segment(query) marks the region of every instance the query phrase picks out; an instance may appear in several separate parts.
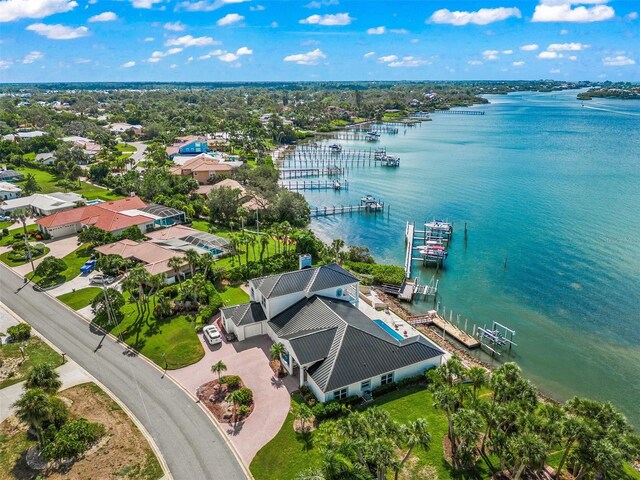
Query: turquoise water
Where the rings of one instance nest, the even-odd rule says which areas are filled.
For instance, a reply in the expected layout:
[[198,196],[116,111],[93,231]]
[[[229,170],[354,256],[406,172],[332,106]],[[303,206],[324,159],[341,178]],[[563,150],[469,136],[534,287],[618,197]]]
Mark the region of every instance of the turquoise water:
[[[356,205],[363,194],[373,194],[390,204],[389,215],[356,214],[313,220],[312,227],[323,239],[343,238],[347,243],[368,246],[380,262],[404,263],[404,230],[406,221],[421,222],[435,218],[452,220],[456,228],[445,270],[440,272],[440,304],[467,319],[469,328],[496,320],[517,330],[517,345],[511,357],[542,390],[562,400],[577,394],[614,402],[640,427],[640,136],[640,101],[595,100],[582,106],[574,91],[554,93],[525,93],[487,97],[492,104],[474,107],[486,111],[485,116],[433,115],[433,121],[394,136],[382,134],[380,145],[401,157],[401,168],[368,167],[350,168],[346,175],[350,184],[349,191],[310,191],[307,196],[311,206]],[[435,272],[421,267],[415,271],[426,284]],[[370,148],[370,143],[341,141],[345,148]],[[433,308],[432,302],[413,305],[417,312]],[[462,232],[465,221],[470,231],[466,248]]]

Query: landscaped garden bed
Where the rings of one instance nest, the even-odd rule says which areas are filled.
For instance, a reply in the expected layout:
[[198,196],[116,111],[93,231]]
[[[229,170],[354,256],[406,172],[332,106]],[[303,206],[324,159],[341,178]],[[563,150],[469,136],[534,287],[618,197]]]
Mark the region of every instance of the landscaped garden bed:
[[237,423],[249,417],[254,408],[253,394],[251,390],[247,388],[239,377],[231,375],[229,376],[222,376],[220,380],[216,379],[200,386],[197,390],[197,396],[200,400],[216,418],[220,423]]
[[48,363],[54,365],[60,365],[62,361],[62,357],[38,337],[32,337],[23,341],[3,345],[0,349],[0,389],[22,381],[28,374],[34,366],[43,363]]

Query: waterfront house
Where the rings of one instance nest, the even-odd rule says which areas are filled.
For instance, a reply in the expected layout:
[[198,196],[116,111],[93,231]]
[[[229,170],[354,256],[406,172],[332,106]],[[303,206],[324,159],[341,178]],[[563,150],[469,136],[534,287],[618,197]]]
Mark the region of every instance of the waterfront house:
[[29,209],[34,215],[43,216],[51,215],[58,212],[70,210],[76,208],[77,206],[85,203],[85,199],[80,195],[72,192],[65,193],[61,192],[54,192],[47,194],[42,194],[38,193],[28,196],[6,200],[0,207],[0,212],[6,215],[16,210]]
[[208,254],[213,256],[214,258],[230,251],[229,242],[227,239],[183,225],[175,225],[170,227],[156,230],[149,232],[145,235],[151,242],[176,251],[186,251],[192,249],[201,254]]
[[205,184],[209,183],[214,179],[220,177],[227,177],[231,176],[234,170],[243,164],[240,162],[233,162],[223,161],[220,157],[216,157],[208,154],[201,154],[187,160],[181,165],[170,168],[170,173],[175,175],[186,176],[193,178],[201,184]]
[[274,342],[282,343],[287,352],[281,360],[285,369],[299,381],[300,386],[307,385],[321,402],[353,396],[361,396],[377,387],[420,374],[441,364],[444,352],[420,333],[407,339],[380,320],[371,319],[358,308],[359,294],[359,280],[335,263],[282,274],[256,278],[249,282],[250,302],[221,309],[221,321],[225,331],[235,334],[240,341],[250,337],[267,334]]
[[0,170],[0,181],[11,182],[21,181],[24,180],[24,175],[21,173],[11,169],[5,169]]
[[14,184],[8,182],[0,181],[0,200],[7,200],[14,199],[20,196],[21,192],[21,188]]
[[239,191],[239,199],[243,207],[252,212],[265,210],[269,203],[263,198],[257,195],[253,194],[246,190],[244,186],[237,181],[229,178],[224,179],[211,185],[201,185],[195,192],[206,197],[212,191],[224,187],[233,189]]

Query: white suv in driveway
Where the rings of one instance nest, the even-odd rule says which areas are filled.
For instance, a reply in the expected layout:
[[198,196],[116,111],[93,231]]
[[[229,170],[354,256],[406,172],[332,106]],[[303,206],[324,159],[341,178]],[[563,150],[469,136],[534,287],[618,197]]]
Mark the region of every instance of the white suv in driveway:
[[210,345],[214,345],[218,344],[222,342],[221,336],[218,330],[215,325],[208,325],[203,328],[203,335],[206,340]]

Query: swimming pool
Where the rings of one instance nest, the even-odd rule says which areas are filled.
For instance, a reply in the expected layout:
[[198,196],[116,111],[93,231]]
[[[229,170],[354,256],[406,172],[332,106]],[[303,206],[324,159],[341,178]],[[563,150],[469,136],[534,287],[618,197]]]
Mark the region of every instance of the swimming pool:
[[383,321],[379,319],[375,319],[374,322],[387,333],[395,339],[399,341],[403,340],[404,338],[403,336],[390,327]]
[[104,201],[100,199],[95,199],[86,202],[86,205],[94,205],[102,203],[104,203]]

